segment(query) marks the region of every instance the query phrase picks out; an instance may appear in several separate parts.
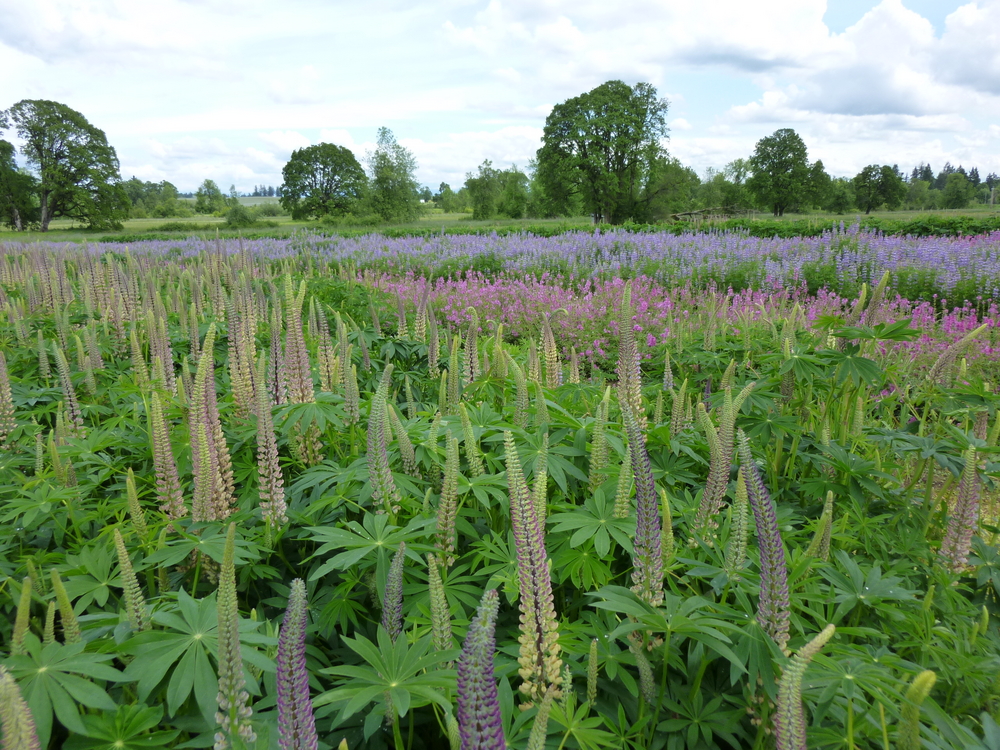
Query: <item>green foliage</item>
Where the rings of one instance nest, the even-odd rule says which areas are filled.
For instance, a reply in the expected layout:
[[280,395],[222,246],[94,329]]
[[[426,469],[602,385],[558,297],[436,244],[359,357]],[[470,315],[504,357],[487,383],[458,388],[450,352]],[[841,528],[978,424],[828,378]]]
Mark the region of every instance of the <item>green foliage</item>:
[[636,218],[662,186],[654,187],[658,167],[662,169],[666,155],[660,140],[667,136],[666,117],[668,102],[657,95],[656,89],[646,82],[631,87],[620,81],[609,81],[588,92],[556,105],[546,120],[542,145],[537,154],[539,180],[558,214],[567,215],[572,196],[579,195],[586,211],[602,222],[617,224]]
[[862,170],[852,181],[857,205],[868,214],[874,209],[884,205],[891,210],[897,208],[903,201],[907,194],[907,189],[902,176],[895,168],[889,166],[869,165]]
[[222,214],[235,202],[226,197],[216,183],[210,179],[206,179],[198,189],[195,195],[196,200],[195,205],[195,211],[199,214]]
[[[540,710],[520,695],[521,609],[527,578],[518,572],[519,540],[512,531],[503,434],[509,433],[529,486],[552,585],[565,676],[540,738],[548,748],[711,750],[775,747],[774,720],[790,721],[808,747],[880,748],[896,740],[948,750],[987,747],[997,737],[1000,563],[993,526],[999,470],[990,436],[999,406],[996,358],[976,356],[932,379],[925,376],[948,338],[889,314],[895,290],[866,293],[860,301],[773,294],[762,305],[691,287],[676,291],[686,313],[666,342],[638,340],[641,401],[649,427],[641,435],[658,495],[677,546],[663,557],[663,604],[653,607],[632,591],[638,510],[626,492],[614,507],[626,449],[618,394],[604,385],[615,363],[580,357],[578,383],[557,372],[528,412],[545,404],[544,427],[518,428],[517,380],[510,362],[529,372],[526,338],[539,336],[530,323],[514,337],[485,319],[474,348],[466,320],[449,317],[461,300],[408,294],[405,284],[474,270],[490,278],[504,269],[498,254],[447,262],[421,256],[390,267],[362,257],[332,260],[323,239],[297,240],[297,254],[278,258],[227,252],[192,255],[140,246],[98,256],[58,248],[69,293],[60,301],[39,294],[30,251],[14,249],[3,287],[12,314],[0,317],[15,418],[10,450],[0,452],[0,648],[49,749],[94,750],[208,747],[215,741],[219,692],[219,567],[230,522],[234,529],[235,603],[227,583],[228,614],[238,628],[243,675],[259,750],[270,747],[278,734],[276,643],[293,578],[307,581],[303,673],[323,745],[418,750],[446,747],[456,713],[458,651],[433,639],[442,628],[460,644],[485,589],[499,591],[493,679],[508,747],[525,747]],[[668,345],[673,378],[716,413],[751,382],[755,385],[734,415],[773,501],[780,544],[787,553],[790,659],[760,623],[761,541],[726,507],[708,525],[694,526],[714,458],[709,437],[684,419],[651,418],[657,396],[671,400],[663,378]],[[219,449],[231,459],[235,504],[225,519],[168,518],[160,506],[157,455],[171,454],[186,501],[192,496],[191,421],[197,417],[189,361],[210,325],[219,335],[206,360],[219,412]],[[937,559],[969,444],[979,452],[983,513],[966,570],[952,574]],[[447,437],[463,441],[454,486],[454,560],[436,570],[440,597],[430,600],[428,556],[436,554]],[[86,431],[66,433],[63,390],[44,380],[34,343],[40,333],[47,351],[64,336],[89,342],[66,358]],[[259,429],[272,418],[288,522],[269,526],[261,513]],[[436,314],[440,362],[476,363],[450,414],[438,414],[441,373],[431,366],[429,326],[422,303]],[[287,404],[281,390],[294,325],[301,324],[306,378],[325,375],[308,400]],[[374,501],[367,437],[376,426],[385,439],[384,458],[401,497],[389,510]],[[380,624],[391,561],[403,542],[401,633],[394,641]],[[162,316],[176,389],[135,375],[165,348],[155,316]],[[286,274],[294,287],[306,282],[302,320],[276,314]],[[247,414],[240,358],[255,362],[263,351],[263,370],[252,370],[264,407]],[[349,420],[345,380],[329,374],[335,357],[358,378],[357,417]],[[166,447],[147,431],[147,405],[155,389],[167,427]],[[561,359],[573,321],[566,310],[548,319]],[[126,585],[148,608],[149,630],[132,629]],[[19,605],[25,630],[22,653],[8,656]],[[136,577],[124,575],[110,538],[120,536]],[[833,622],[837,633],[816,656],[808,641]],[[600,415],[606,459],[595,473],[596,413]],[[305,462],[299,444],[314,436],[321,461]],[[409,334],[393,334],[398,290]],[[463,331],[461,350],[449,351],[448,323]],[[819,559],[812,541],[828,531],[829,557]],[[938,676],[917,694],[907,688],[930,669]],[[813,285],[836,268],[817,265],[806,270]],[[118,295],[135,294],[134,314],[119,312]],[[724,504],[738,492],[723,466]],[[746,548],[737,566],[726,553],[734,543]],[[88,360],[91,337],[103,366]]]
[[806,147],[800,136],[792,129],[781,129],[757,142],[754,152],[748,163],[752,174],[746,185],[760,204],[771,209],[775,216],[781,216],[789,208],[801,200],[811,179]]
[[296,219],[342,215],[346,214],[363,195],[367,182],[363,169],[352,152],[346,147],[325,143],[294,150],[290,159],[282,169],[283,181],[280,203]]
[[61,103],[45,100],[22,100],[12,106],[0,120],[9,122],[23,143],[22,152],[38,180],[32,188],[38,203],[38,222],[42,231],[47,231],[52,219],[63,217],[80,221],[95,229],[121,228],[121,222],[128,216],[129,200],[121,184],[118,159],[114,148],[109,145],[104,132],[90,124],[82,114]]
[[35,194],[37,187],[36,181],[31,175],[19,170],[14,158],[15,146],[4,140],[0,140],[0,222],[17,231],[26,229],[37,221],[37,201]]
[[375,150],[366,154],[369,182],[368,202],[372,211],[386,222],[406,222],[416,218],[420,210],[418,191],[419,186],[415,178],[416,161],[412,153],[397,142],[391,130],[383,126],[378,130]]

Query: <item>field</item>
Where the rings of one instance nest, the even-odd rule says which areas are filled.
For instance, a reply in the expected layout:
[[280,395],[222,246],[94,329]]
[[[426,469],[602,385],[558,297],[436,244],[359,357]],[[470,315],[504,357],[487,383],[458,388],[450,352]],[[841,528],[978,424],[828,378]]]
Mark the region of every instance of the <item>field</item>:
[[973,237],[891,237],[850,227],[815,237],[759,238],[740,231],[699,234],[576,231],[555,235],[322,236],[0,244],[0,712],[6,748],[131,749],[180,748],[619,749],[992,748],[1000,734],[1000,466],[995,459],[1000,431],[1000,233]]

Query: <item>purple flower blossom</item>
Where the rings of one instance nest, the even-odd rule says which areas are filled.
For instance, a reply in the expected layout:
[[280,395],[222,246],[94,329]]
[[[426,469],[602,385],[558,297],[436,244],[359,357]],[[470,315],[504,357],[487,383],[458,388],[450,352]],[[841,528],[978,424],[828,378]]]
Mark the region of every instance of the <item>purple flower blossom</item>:
[[278,745],[283,750],[317,750],[318,740],[309,689],[308,674],[305,657],[305,647],[307,616],[307,604],[305,584],[300,578],[292,582],[286,614],[279,633],[277,660]]
[[499,602],[496,590],[490,590],[485,592],[467,633],[457,667],[457,714],[462,750],[505,750],[506,746],[503,730],[496,680],[494,676],[495,628]]
[[749,441],[741,429],[738,433],[739,455],[749,501],[754,517],[760,554],[760,570],[761,580],[757,619],[782,650],[786,647],[789,636],[790,607],[787,571],[784,548],[777,521],[776,510],[751,453]]

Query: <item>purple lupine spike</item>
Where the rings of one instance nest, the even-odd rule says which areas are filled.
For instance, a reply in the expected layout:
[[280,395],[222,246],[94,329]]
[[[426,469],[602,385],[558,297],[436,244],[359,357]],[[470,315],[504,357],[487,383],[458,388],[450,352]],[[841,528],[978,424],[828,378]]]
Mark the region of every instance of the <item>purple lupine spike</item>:
[[402,631],[403,587],[403,569],[405,558],[405,542],[400,542],[399,547],[393,558],[389,569],[383,603],[382,624],[394,643]]
[[644,436],[634,415],[628,407],[624,411],[626,432],[628,436],[637,503],[637,523],[633,556],[633,590],[644,600],[653,606],[659,606],[663,600],[663,567],[661,521],[659,498],[655,485]]
[[495,628],[499,602],[496,590],[488,590],[484,594],[477,612],[468,629],[457,668],[457,714],[462,750],[506,750],[496,680],[494,676]]
[[537,507],[530,495],[511,432],[504,433],[512,531],[515,541],[520,589],[519,606],[521,611],[520,626],[519,675],[524,679],[519,689],[532,702],[543,698],[549,686],[560,683],[562,664],[558,639],[558,621],[555,612],[550,570],[545,545],[544,524],[538,516]]
[[739,455],[749,501],[754,517],[760,554],[760,593],[757,619],[782,650],[785,650],[789,637],[790,606],[787,571],[784,548],[778,525],[775,506],[765,486],[758,467],[754,461],[746,435],[740,430],[738,434]]
[[971,546],[972,538],[978,527],[979,519],[979,484],[976,461],[976,449],[970,446],[965,452],[965,467],[961,476],[957,494],[958,498],[949,515],[947,528],[939,553],[946,567],[953,573],[959,573],[966,567]]
[[309,691],[308,672],[306,667],[305,648],[307,617],[307,601],[305,585],[302,579],[294,579],[291,585],[287,610],[279,634],[277,661],[278,744],[281,750],[317,750],[318,742],[312,704]]

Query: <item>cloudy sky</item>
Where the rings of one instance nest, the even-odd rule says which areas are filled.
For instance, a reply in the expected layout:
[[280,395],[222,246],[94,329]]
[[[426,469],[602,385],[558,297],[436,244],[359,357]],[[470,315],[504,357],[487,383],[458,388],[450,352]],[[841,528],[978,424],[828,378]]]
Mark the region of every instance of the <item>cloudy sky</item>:
[[821,158],[833,175],[852,175],[868,163],[897,163],[906,170],[926,160],[938,171],[945,161],[1000,173],[1000,0],[700,0],[454,0],[345,2],[341,0],[0,0],[0,109],[24,98],[51,99],[69,104],[106,132],[121,159],[123,177],[170,181],[187,191],[207,178],[248,191],[255,184],[281,184],[280,170],[293,149],[323,141],[347,145],[361,158],[383,124],[417,156],[419,180],[435,189],[442,180],[457,185],[486,157],[498,165],[525,165],[538,147],[544,120],[553,105],[610,79],[651,82],[670,101],[671,153],[700,172],[749,154],[758,139],[786,126],[802,134],[812,159]]

